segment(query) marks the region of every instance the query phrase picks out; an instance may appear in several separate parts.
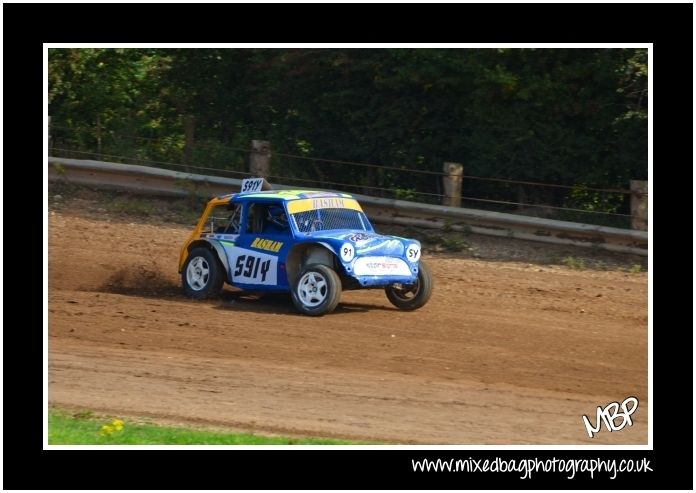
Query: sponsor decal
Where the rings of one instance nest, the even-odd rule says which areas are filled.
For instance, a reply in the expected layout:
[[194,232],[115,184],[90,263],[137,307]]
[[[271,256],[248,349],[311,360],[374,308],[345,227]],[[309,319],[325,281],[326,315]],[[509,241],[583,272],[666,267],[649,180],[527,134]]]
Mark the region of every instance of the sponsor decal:
[[353,271],[354,275],[393,275],[414,277],[414,275],[410,270],[406,263],[402,259],[387,257],[376,257],[362,257],[355,260]]
[[313,210],[331,208],[349,209],[359,211],[363,211],[356,200],[351,198],[329,197],[325,197],[323,198],[309,198],[298,200],[292,200],[287,203],[287,208],[289,213],[292,214]]
[[282,247],[284,243],[282,242],[265,239],[257,237],[253,241],[250,246],[250,247],[268,251],[273,252],[279,252]]
[[333,208],[344,208],[344,199],[340,198],[316,198],[312,200],[312,209]]
[[367,262],[366,265],[368,269],[381,270],[396,270],[400,267],[398,263],[392,262]]
[[215,234],[211,235],[209,233],[206,237],[216,239],[222,242],[226,241],[230,242],[228,241],[235,242],[239,235],[237,234]]
[[377,235],[375,235],[368,233],[357,233],[348,237],[349,240],[356,243],[377,237]]

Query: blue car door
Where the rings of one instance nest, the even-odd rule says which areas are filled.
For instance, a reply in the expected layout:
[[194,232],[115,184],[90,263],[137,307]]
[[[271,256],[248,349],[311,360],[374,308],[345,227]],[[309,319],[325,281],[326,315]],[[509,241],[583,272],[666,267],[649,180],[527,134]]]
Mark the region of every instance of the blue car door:
[[257,291],[283,291],[288,290],[288,285],[286,269],[286,257],[291,248],[292,236],[289,227],[284,228],[277,224],[272,223],[269,219],[269,208],[279,208],[284,212],[282,205],[263,203],[248,203],[245,208],[242,228],[239,236],[233,244],[229,242],[222,243],[228,258],[230,271],[228,277],[233,285],[242,289]]

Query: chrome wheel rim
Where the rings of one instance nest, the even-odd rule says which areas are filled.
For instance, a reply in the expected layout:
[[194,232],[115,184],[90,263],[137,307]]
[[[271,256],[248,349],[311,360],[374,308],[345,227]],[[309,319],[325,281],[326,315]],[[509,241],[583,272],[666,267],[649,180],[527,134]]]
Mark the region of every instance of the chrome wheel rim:
[[210,270],[209,265],[205,258],[197,255],[188,265],[186,274],[188,285],[195,291],[199,291],[205,288],[208,283],[210,276]]
[[311,308],[319,305],[326,300],[328,293],[328,285],[324,276],[317,272],[306,272],[301,278],[298,284],[297,291],[298,296],[303,305]]

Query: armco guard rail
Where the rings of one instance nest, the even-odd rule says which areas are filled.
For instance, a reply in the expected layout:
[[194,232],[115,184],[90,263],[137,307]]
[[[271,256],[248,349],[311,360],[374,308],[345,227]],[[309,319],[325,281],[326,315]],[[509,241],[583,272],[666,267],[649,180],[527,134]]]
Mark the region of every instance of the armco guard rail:
[[[600,248],[607,250],[646,256],[648,252],[648,232],[592,225],[464,208],[442,206],[366,196],[355,195],[372,221],[378,223],[441,229],[446,227],[456,231],[469,231],[474,233],[551,243]],[[241,179],[202,175],[136,165],[49,157],[48,178],[53,181],[60,180],[107,189],[118,189],[143,194],[169,196],[186,196],[192,193],[210,196],[225,194],[240,190]],[[276,189],[290,189],[295,187],[273,184]]]

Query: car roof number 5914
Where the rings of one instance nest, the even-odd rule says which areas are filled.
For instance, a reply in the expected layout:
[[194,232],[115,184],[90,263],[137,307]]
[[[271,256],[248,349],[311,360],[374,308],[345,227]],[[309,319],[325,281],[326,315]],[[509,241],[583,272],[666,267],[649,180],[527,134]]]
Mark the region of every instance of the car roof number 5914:
[[256,192],[261,191],[264,183],[264,178],[249,178],[242,180],[241,188],[241,192]]

